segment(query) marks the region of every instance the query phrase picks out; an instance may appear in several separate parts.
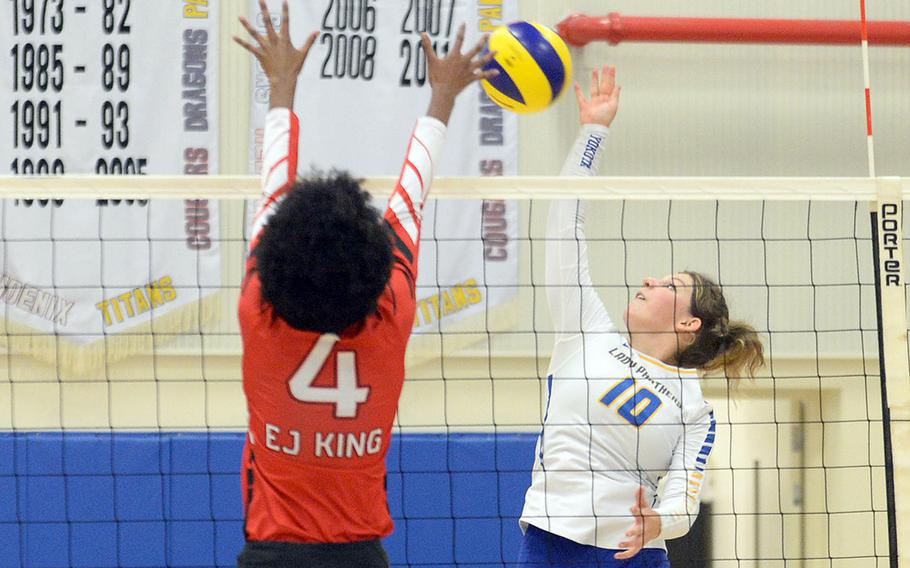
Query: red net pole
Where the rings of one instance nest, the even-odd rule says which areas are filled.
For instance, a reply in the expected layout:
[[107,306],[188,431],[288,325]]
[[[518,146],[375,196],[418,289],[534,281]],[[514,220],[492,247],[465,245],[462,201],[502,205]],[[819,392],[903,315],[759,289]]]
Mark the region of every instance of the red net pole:
[[[862,25],[860,21],[709,18],[672,18],[623,16],[616,13],[598,17],[579,14],[570,16],[557,25],[560,35],[573,45],[580,47],[592,41],[606,41],[614,45],[624,42],[701,42],[724,43],[816,44],[829,45],[859,44],[862,36]],[[867,22],[868,40],[870,44],[910,46],[910,22],[896,21]]]

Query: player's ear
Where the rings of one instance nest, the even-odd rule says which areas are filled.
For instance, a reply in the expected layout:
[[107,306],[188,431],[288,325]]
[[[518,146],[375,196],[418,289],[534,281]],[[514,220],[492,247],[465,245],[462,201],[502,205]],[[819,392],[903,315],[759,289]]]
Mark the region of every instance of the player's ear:
[[683,332],[687,332],[697,334],[701,330],[702,326],[702,320],[699,318],[694,316],[690,316],[679,321],[677,325],[678,331]]

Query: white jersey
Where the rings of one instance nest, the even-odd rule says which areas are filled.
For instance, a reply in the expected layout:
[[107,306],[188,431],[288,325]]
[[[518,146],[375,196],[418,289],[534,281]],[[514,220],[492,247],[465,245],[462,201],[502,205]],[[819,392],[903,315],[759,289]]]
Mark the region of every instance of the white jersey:
[[[617,331],[590,279],[584,231],[584,205],[577,201],[559,201],[550,205],[546,250],[546,283],[549,305],[557,334],[548,374],[548,402],[542,431],[538,439],[535,463],[520,522],[524,530],[529,524],[574,541],[603,548],[616,549],[635,520],[630,513],[638,487],[645,486],[646,498],[662,517],[661,537],[645,545],[649,548],[664,548],[664,540],[685,535],[697,515],[707,459],[715,440],[715,422],[711,406],[704,400],[696,371],[674,367],[635,351]],[[583,128],[564,167],[563,175],[595,175],[607,129],[589,124]],[[661,495],[657,495],[659,480],[666,477]]]

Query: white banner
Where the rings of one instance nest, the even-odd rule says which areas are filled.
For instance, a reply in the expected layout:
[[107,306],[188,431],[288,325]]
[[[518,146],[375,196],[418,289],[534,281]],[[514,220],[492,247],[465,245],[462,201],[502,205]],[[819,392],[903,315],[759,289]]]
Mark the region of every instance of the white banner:
[[[0,106],[8,113],[0,140],[0,170],[20,175],[57,174],[172,174],[204,175],[217,173],[218,4],[202,2],[64,2],[60,0],[10,0],[2,8],[0,48],[10,56],[0,58]],[[150,350],[153,338],[157,345],[182,332],[198,333],[200,320],[213,310],[214,296],[221,285],[217,203],[202,201],[124,201],[74,200],[62,196],[52,201],[10,200],[3,203],[0,296],[5,325],[2,338],[14,352],[27,352],[81,375],[131,353]]]
[[[362,177],[399,174],[407,142],[416,120],[428,106],[430,91],[419,33],[428,31],[438,51],[444,53],[453,45],[459,24],[467,23],[466,51],[485,32],[517,18],[517,0],[504,0],[495,6],[484,0],[311,0],[290,4],[291,31],[295,45],[301,45],[312,30],[321,32],[300,79],[295,108],[301,119],[299,152],[302,176],[312,167],[323,171],[340,167]],[[428,332],[462,322],[470,315],[482,315],[516,297],[518,288],[517,204],[501,201],[431,201],[425,209],[420,259],[416,332]],[[517,175],[517,117],[493,104],[477,84],[460,96],[451,120],[440,175]],[[250,171],[257,174],[261,169],[262,127],[269,100],[268,80],[254,60]],[[264,29],[257,0],[249,0],[250,19],[258,29]],[[281,0],[268,0],[274,26],[279,26]]]

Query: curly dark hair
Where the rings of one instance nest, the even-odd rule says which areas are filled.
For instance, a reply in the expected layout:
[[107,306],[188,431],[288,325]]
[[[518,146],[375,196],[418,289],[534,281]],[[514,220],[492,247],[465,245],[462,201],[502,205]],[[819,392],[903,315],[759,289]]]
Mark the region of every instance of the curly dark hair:
[[388,230],[378,211],[369,203],[370,195],[346,172],[333,171],[328,174],[316,174],[297,181],[269,221],[254,251],[264,301],[271,305],[275,314],[296,329],[324,333],[339,333],[375,312],[378,300],[389,280],[392,262],[392,248]]

